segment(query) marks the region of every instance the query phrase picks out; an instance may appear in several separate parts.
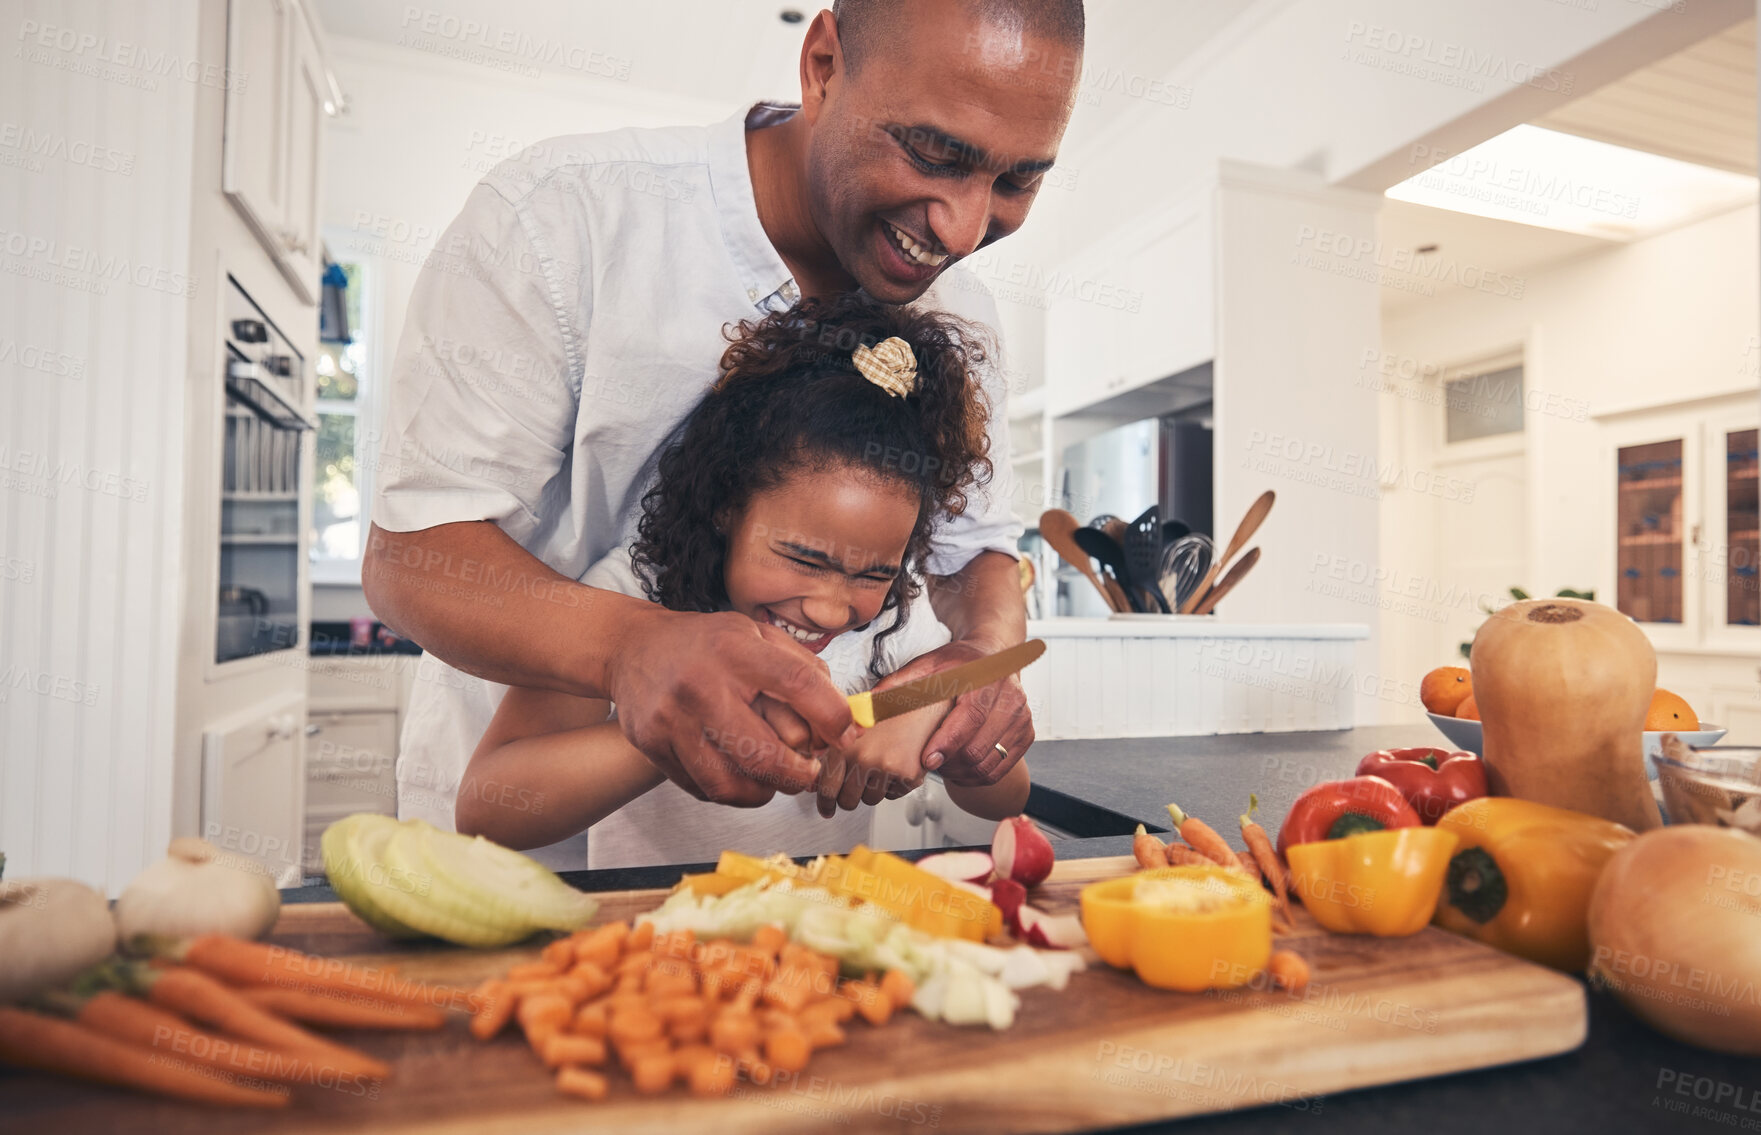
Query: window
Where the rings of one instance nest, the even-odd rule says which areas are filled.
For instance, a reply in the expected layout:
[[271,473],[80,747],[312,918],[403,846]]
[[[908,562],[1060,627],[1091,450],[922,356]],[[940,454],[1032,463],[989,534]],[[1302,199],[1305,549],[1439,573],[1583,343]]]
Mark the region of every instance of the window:
[[1444,383],[1445,439],[1449,444],[1481,438],[1522,432],[1524,428],[1524,374],[1521,364],[1450,380]]
[[315,448],[312,523],[309,551],[314,583],[358,583],[371,489],[369,463],[363,460],[362,443],[369,434],[377,363],[374,310],[368,295],[376,280],[371,265],[358,261],[338,263],[347,281],[345,296],[350,342],[321,341],[315,363],[318,425]]

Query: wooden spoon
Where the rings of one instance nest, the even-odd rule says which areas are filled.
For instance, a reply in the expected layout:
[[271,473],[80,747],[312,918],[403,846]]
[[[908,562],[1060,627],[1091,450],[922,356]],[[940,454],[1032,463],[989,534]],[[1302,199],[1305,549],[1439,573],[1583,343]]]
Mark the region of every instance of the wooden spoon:
[[1232,537],[1223,555],[1214,560],[1205,579],[1181,607],[1180,614],[1193,613],[1195,608],[1203,601],[1209,588],[1213,585],[1224,567],[1242,548],[1257,530],[1269,512],[1275,500],[1275,492],[1268,490],[1260,495],[1249,509]]
[[1200,602],[1193,613],[1201,615],[1210,613],[1221,599],[1241,581],[1258,561],[1260,557],[1260,549],[1256,546],[1248,551],[1226,574],[1222,579]]
[[1089,557],[1075,542],[1074,534],[1081,526],[1073,514],[1064,509],[1049,509],[1042,513],[1039,523],[1040,534],[1065,562],[1078,569],[1099,592],[1110,609],[1119,610],[1104,584],[1092,568]]

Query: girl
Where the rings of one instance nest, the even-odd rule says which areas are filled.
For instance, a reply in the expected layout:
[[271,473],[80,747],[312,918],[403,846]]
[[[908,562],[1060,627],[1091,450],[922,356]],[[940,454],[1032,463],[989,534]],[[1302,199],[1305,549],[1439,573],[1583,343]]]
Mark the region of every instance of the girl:
[[[721,361],[722,376],[662,454],[633,544],[588,568],[582,583],[649,598],[673,610],[738,612],[787,634],[817,656],[844,693],[857,692],[950,638],[930,608],[914,566],[923,563],[936,517],[962,511],[966,489],[986,478],[986,406],[976,376],[986,357],[975,328],[945,315],[886,306],[854,294],[741,323]],[[517,686],[508,690],[470,762],[455,804],[456,829],[520,849],[539,847],[588,829],[588,861],[595,867],[710,861],[724,848],[803,855],[845,851],[867,838],[869,819],[856,805],[902,794],[922,782],[921,749],[949,707],[945,703],[880,722],[846,751],[824,751],[815,819],[809,797],[777,797],[760,809],[734,809],[699,801],[665,778],[623,735],[608,702]],[[996,820],[1021,812],[1029,790],[1027,767],[1020,762],[1001,782],[980,789],[947,784],[948,795],[964,810]]]

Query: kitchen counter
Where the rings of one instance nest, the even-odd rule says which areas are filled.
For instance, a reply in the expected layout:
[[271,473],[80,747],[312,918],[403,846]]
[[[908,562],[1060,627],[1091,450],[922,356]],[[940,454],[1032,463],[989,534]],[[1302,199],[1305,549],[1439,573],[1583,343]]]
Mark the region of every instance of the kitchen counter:
[[[1535,1062],[1351,1092],[1318,1100],[1127,1129],[1136,1132],[1177,1130],[1183,1135],[1287,1132],[1308,1135],[1424,1132],[1429,1135],[1494,1131],[1690,1132],[1726,1129],[1761,1131],[1761,1061],[1708,1052],[1668,1040],[1642,1023],[1606,993],[1589,990],[1589,1038],[1577,1052]],[[1230,837],[1250,791],[1259,795],[1263,815],[1280,818],[1297,795],[1311,784],[1350,776],[1360,756],[1377,748],[1438,743],[1441,739],[1428,724],[1361,728],[1336,732],[1036,743],[1029,756],[1037,791],[1030,812],[1067,808],[1059,825],[1081,836],[1084,822],[1113,827],[1122,819],[1167,828],[1166,802],[1174,800]],[[677,880],[681,867],[565,872],[569,882],[588,891],[666,886]],[[1056,853],[1064,859],[1130,854],[1129,835],[1059,840]],[[284,902],[335,901],[329,887],[315,886],[283,891]]]

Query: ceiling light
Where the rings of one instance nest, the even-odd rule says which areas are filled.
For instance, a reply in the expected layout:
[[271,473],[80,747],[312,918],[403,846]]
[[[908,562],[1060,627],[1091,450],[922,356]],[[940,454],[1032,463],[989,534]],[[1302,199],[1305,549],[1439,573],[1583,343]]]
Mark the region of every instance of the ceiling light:
[[1426,206],[1609,239],[1632,240],[1756,201],[1759,186],[1756,178],[1524,124],[1454,156],[1416,145],[1411,160],[1428,168],[1387,190],[1386,197]]

